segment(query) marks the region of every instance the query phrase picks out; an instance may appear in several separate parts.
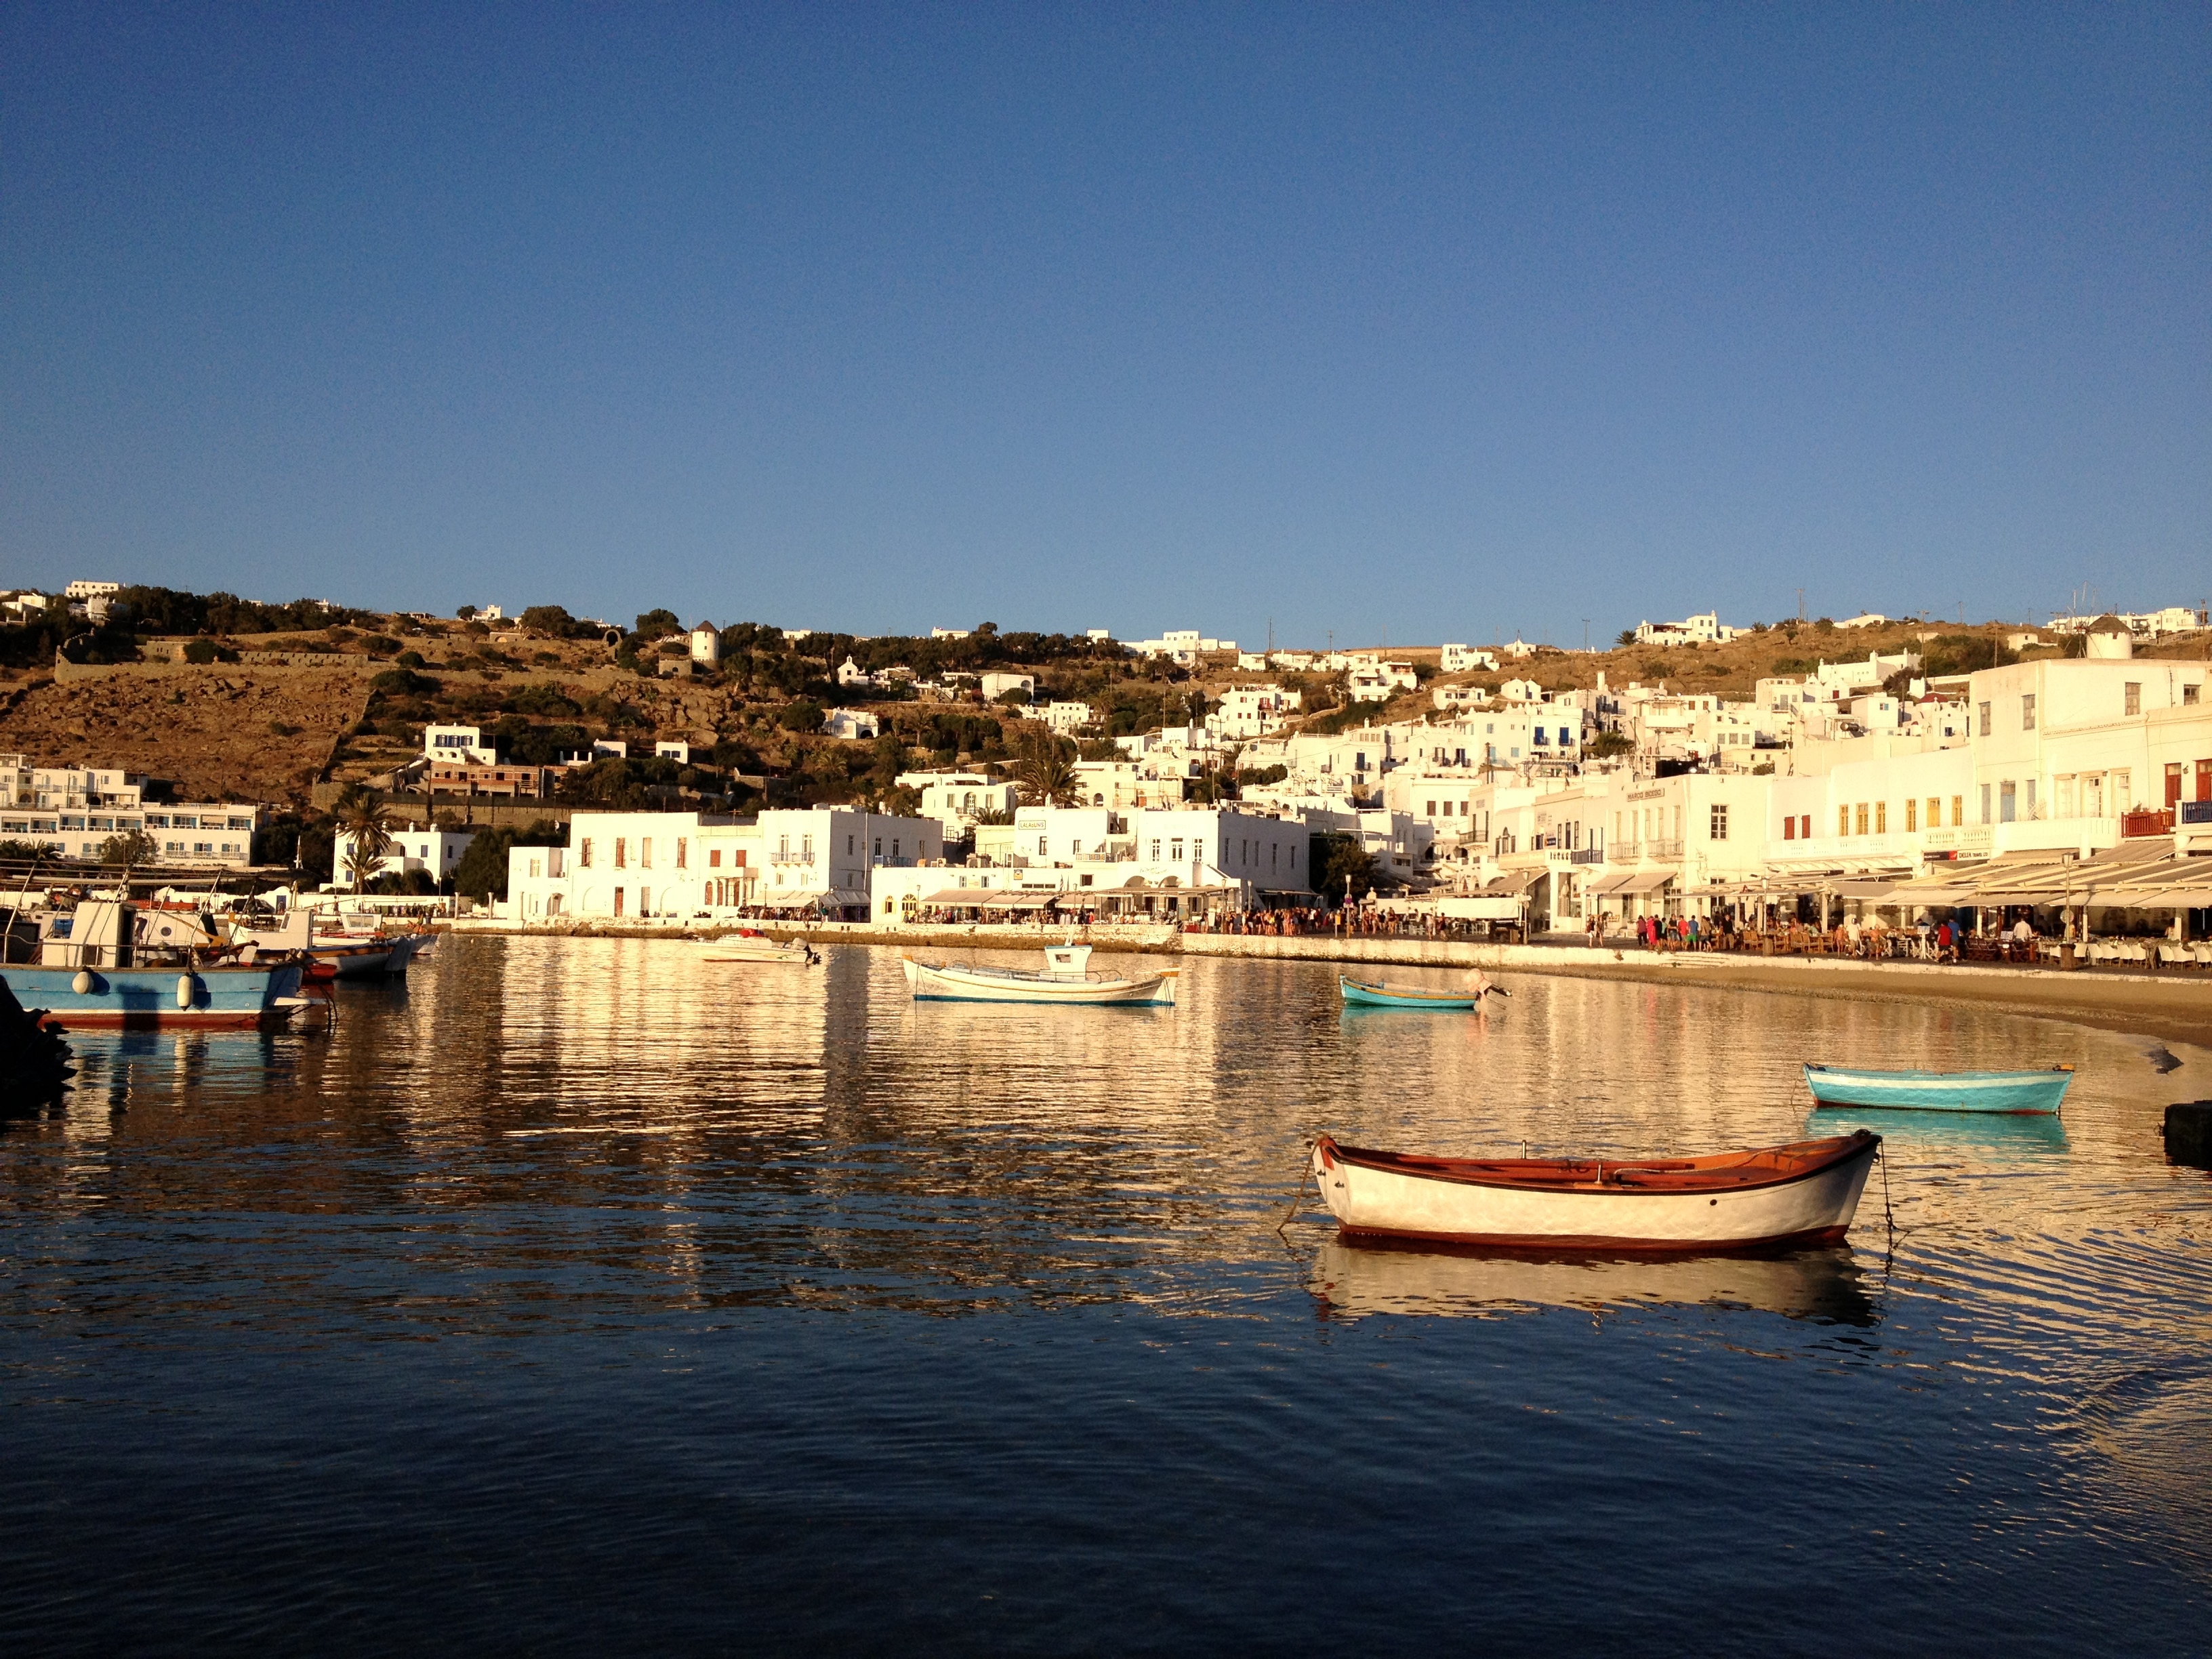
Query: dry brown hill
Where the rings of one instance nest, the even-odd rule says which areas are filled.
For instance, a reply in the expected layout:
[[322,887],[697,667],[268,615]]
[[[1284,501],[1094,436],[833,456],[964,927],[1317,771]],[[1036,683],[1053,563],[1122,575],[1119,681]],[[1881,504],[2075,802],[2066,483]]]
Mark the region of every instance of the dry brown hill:
[[365,678],[351,671],[264,671],[222,666],[164,675],[117,674],[62,683],[40,678],[18,688],[0,714],[0,750],[25,753],[35,764],[115,766],[173,782],[180,799],[302,801],[339,737],[362,717],[370,692]]

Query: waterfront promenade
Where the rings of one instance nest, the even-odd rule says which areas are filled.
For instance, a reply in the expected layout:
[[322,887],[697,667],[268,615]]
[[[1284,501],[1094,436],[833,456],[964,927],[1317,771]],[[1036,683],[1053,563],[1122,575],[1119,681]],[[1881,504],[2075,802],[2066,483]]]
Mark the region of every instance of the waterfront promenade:
[[[2075,970],[1978,963],[1944,964],[1835,957],[1764,956],[1713,951],[1650,951],[1632,945],[1519,945],[1384,935],[1304,934],[1286,937],[1187,933],[1165,926],[1094,926],[1079,933],[1098,950],[1227,957],[1285,959],[1631,980],[1755,992],[1790,991],[1847,997],[1970,1003],[2190,1042],[2212,1043],[2212,975],[2195,971],[2131,972],[2102,969]],[[777,938],[937,950],[1033,950],[1067,931],[1030,923],[886,926],[863,922],[793,924],[750,922]],[[690,930],[676,922],[522,924],[507,921],[464,920],[453,925],[459,932],[684,938],[728,932],[726,926]]]

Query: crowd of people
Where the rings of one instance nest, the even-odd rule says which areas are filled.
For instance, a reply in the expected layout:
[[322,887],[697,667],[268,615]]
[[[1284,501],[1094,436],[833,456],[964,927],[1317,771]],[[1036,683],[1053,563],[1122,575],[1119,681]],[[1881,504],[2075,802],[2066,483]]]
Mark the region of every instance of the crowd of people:
[[[1692,915],[1638,918],[1633,925],[1637,944],[1646,951],[1710,951],[1829,955],[1869,961],[1896,959],[1957,963],[1969,958],[2028,963],[2048,953],[2049,946],[2023,914],[2008,926],[1986,933],[1974,933],[1944,915],[1900,927],[1849,915],[1827,928],[1796,919],[1741,919],[1725,914],[1711,918]],[[1586,943],[1596,946],[1612,939],[1606,917],[1592,917],[1584,927]]]

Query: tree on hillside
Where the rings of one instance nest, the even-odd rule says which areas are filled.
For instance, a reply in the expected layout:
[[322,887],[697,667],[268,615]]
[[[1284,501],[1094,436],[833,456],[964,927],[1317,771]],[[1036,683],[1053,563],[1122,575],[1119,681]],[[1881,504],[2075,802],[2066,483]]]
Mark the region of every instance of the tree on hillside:
[[100,861],[105,865],[118,865],[128,869],[154,863],[159,856],[160,848],[152,837],[139,830],[108,836],[100,847]]
[[1017,750],[1013,772],[1019,798],[1026,805],[1073,805],[1077,797],[1073,746],[1042,727],[1024,736]]
[[541,818],[522,830],[498,827],[477,834],[453,870],[453,890],[481,902],[508,896],[509,852],[515,847],[555,847],[565,845],[568,836],[564,827]]
[[1343,902],[1353,902],[1374,890],[1374,860],[1358,837],[1342,832],[1311,837],[1310,866],[1320,872],[1316,889],[1322,896]]
[[363,892],[368,882],[384,868],[393,844],[386,817],[386,803],[381,791],[356,783],[342,792],[337,805],[341,831],[349,840],[343,877],[350,881],[356,895]]
[[1609,729],[1597,732],[1582,745],[1582,753],[1586,759],[1603,759],[1632,753],[1635,746],[1633,739],[1626,732]]

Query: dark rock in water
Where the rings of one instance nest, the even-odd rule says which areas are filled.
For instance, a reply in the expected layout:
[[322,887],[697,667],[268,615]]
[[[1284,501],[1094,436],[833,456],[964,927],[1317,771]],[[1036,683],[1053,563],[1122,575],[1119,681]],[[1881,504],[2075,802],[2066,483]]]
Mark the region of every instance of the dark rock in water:
[[2212,1100],[2170,1104],[2166,1109],[2164,1121],[2165,1148],[2171,1161],[2212,1170]]
[[0,1111],[23,1110],[52,1101],[72,1073],[68,1064],[71,1053],[59,1033],[46,1027],[44,1010],[25,1011],[0,977]]
[[2161,1075],[2179,1068],[2184,1062],[2162,1044],[2156,1044],[2143,1052],[2144,1055]]

